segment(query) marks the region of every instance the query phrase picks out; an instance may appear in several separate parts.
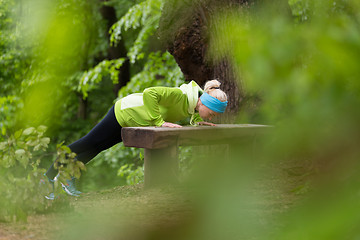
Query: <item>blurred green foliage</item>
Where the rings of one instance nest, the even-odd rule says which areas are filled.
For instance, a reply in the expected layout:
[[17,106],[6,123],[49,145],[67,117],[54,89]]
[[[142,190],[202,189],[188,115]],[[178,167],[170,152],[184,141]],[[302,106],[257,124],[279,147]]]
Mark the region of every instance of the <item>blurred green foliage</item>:
[[[1,97],[18,94],[20,89],[19,88],[26,72],[28,72],[30,61],[29,45],[21,41],[21,31],[19,31],[19,22],[14,19],[16,15],[17,11],[19,11],[14,1],[10,0],[2,0],[0,6],[0,53],[1,51],[0,62],[1,69],[0,73]],[[16,88],[13,86],[19,86]]]
[[[126,0],[98,1],[63,0],[54,2],[45,0],[23,1],[1,0],[0,9],[0,86],[0,141],[4,141],[21,129],[42,125],[48,126],[48,134],[52,140],[39,164],[39,168],[48,168],[53,160],[60,157],[55,153],[64,146],[56,146],[61,142],[67,145],[85,135],[101,118],[115,101],[118,95],[113,93],[114,85],[118,83],[119,69],[125,60],[125,58],[107,60],[107,52],[111,44],[116,45],[121,36],[128,52],[127,58],[131,60],[131,81],[126,87],[122,88],[119,96],[141,91],[148,87],[157,85],[176,86],[183,82],[182,74],[171,55],[167,53],[157,42],[156,31],[160,17],[162,1],[130,1]],[[143,176],[141,154],[140,150],[127,148],[120,144],[113,149],[101,154],[91,162],[90,166],[80,182],[80,188],[87,191],[109,186],[141,182]],[[107,23],[99,11],[103,5],[115,8],[118,21],[111,29],[107,29]],[[86,118],[82,119],[78,116],[81,101],[86,102]],[[111,40],[106,34],[111,31]],[[11,186],[8,191],[16,191]],[[129,167],[119,170],[124,165]]]
[[[240,113],[239,121],[271,124],[275,126],[275,134],[268,138],[263,150],[257,155],[257,162],[276,162],[296,159],[299,163],[307,161],[311,162],[311,167],[303,170],[315,173],[302,189],[307,188],[305,200],[285,214],[278,214],[275,219],[264,214],[258,215],[246,212],[247,219],[253,219],[251,225],[235,216],[226,220],[219,226],[209,221],[203,231],[214,229],[219,234],[224,233],[221,229],[230,225],[234,220],[238,220],[238,229],[234,233],[237,237],[228,239],[355,239],[359,236],[358,225],[358,209],[360,183],[358,177],[360,153],[359,149],[360,93],[358,62],[360,61],[360,5],[358,1],[314,1],[301,0],[288,2],[294,16],[289,16],[284,12],[276,11],[276,6],[270,3],[260,9],[253,15],[245,10],[228,12],[213,19],[218,25],[212,32],[212,43],[221,51],[211,52],[214,58],[229,58],[243,82],[247,94],[257,96],[259,100],[254,104],[250,104]],[[215,213],[208,209],[213,215],[210,219],[215,220],[217,211],[230,211],[226,206],[236,207],[237,203],[231,199],[222,198]],[[263,196],[256,194],[239,206],[246,208],[253,202],[260,200]],[[245,183],[250,189],[255,188],[256,172],[252,169],[254,176],[250,176]],[[253,194],[239,190],[233,197],[239,201],[244,201],[244,194],[249,197]],[[230,176],[234,184],[240,184],[241,175],[248,174],[242,171]],[[215,193],[231,194],[233,190],[229,188]],[[208,192],[208,198],[217,197]],[[223,186],[228,182],[222,181]]]
[[0,143],[0,221],[14,221],[12,220],[22,221],[26,219],[28,213],[45,209],[47,207],[46,200],[41,194],[40,179],[44,173],[44,169],[39,168],[40,162],[47,147],[50,142],[50,138],[44,136],[46,129],[43,125],[36,128],[28,128],[24,130],[19,130],[12,135],[4,139]]
[[14,124],[15,122],[13,117],[14,117],[16,110],[16,109],[20,103],[20,101],[18,97],[10,95],[4,97],[0,97],[0,141],[6,134],[8,129],[13,129]]
[[147,61],[144,66],[143,70],[132,77],[129,83],[125,87],[120,90],[119,94],[119,98],[124,97],[132,93],[137,92],[142,92],[146,88],[153,86],[169,86],[167,87],[179,86],[184,82],[184,78],[179,67],[177,66],[175,61],[173,57],[167,52],[164,53],[159,51],[149,53]]
[[[50,130],[56,130],[64,119],[61,113],[66,111],[63,103],[69,100],[69,94],[73,89],[72,85],[77,84],[78,80],[72,76],[76,74],[81,70],[86,69],[92,61],[92,57],[98,52],[97,43],[100,37],[97,28],[99,24],[100,17],[94,1],[87,1],[65,0],[57,2],[48,2],[44,6],[35,4],[29,2],[21,3],[24,13],[21,17],[20,29],[24,31],[23,41],[28,41],[32,43],[32,60],[29,73],[23,76],[22,87],[22,96],[24,100],[24,107],[21,114],[21,122],[31,125],[45,124],[51,126]],[[51,101],[44,101],[44,99],[51,99]],[[41,3],[47,1],[39,1]]]
[[86,172],[86,168],[85,165],[81,161],[77,161],[76,158],[76,153],[73,153],[69,147],[61,145],[64,143],[59,143],[61,144],[57,144],[57,158],[55,162],[55,168],[58,170],[59,174],[57,178],[58,181],[63,182],[73,177],[77,179],[80,179],[81,175],[81,170]]
[[114,84],[118,83],[118,76],[120,68],[123,64],[125,59],[121,58],[120,59],[112,60],[105,60],[101,62],[95,67],[89,71],[84,73],[83,74],[81,78],[79,87],[81,90],[84,98],[88,98],[88,92],[95,88],[97,84],[101,81],[107,76],[109,75],[111,80]]
[[[176,86],[185,81],[181,72],[172,56],[156,45],[153,38],[158,27],[161,14],[162,1],[158,0],[145,0],[133,5],[128,10],[110,29],[111,36],[110,38],[111,44],[115,45],[123,38],[127,38],[127,32],[131,34],[130,30],[137,30],[135,39],[129,46],[127,57],[132,64],[141,62],[141,69],[139,72],[132,74],[131,81],[126,87],[120,90],[119,97],[123,97],[134,92],[141,92],[147,87],[160,85],[167,86]],[[116,78],[117,72],[123,63],[123,59],[119,59],[111,61],[105,60],[101,62],[95,67],[86,72],[81,79],[79,87],[83,92],[85,97],[89,89],[94,89],[100,82],[106,79],[104,75],[109,74],[113,82],[116,83]]]
[[[273,2],[249,12],[246,8],[228,12],[220,12],[212,18],[211,41],[211,57],[218,59],[226,58],[230,59],[250,99],[239,117],[239,121],[275,125],[275,134],[259,144],[262,148],[256,154],[256,161],[245,161],[251,158],[251,148],[247,146],[238,149],[233,162],[226,164],[218,161],[225,156],[211,152],[203,165],[199,163],[198,175],[204,177],[197,190],[199,215],[191,222],[194,227],[179,238],[198,239],[356,239],[359,235],[359,171],[360,73],[357,66],[360,61],[360,3],[356,0],[317,1],[313,0],[288,0],[292,15],[277,11]],[[45,199],[39,193],[39,181],[46,167],[56,158],[66,164],[60,168],[64,177],[79,176],[82,165],[72,165],[74,156],[68,158],[69,150],[58,142],[69,143],[85,134],[106,112],[116,99],[152,86],[179,86],[183,81],[183,77],[173,58],[157,43],[156,34],[163,1],[155,0],[134,1],[116,0],[103,3],[99,1],[62,0],[54,2],[43,0],[28,1],[0,0],[0,132],[0,216],[2,220],[25,219],[28,212],[46,208]],[[257,208],[258,202],[264,199],[263,191],[256,191],[259,178],[259,163],[277,163],[285,159],[301,159],[311,163],[310,172],[316,172],[314,179],[295,189],[299,193],[306,194],[306,199],[285,214],[271,213]],[[86,191],[111,185],[139,183],[143,181],[142,151],[120,144],[100,154],[90,163],[81,186]],[[106,34],[110,29],[112,43],[116,45],[120,39],[124,39],[131,65],[131,80],[117,95],[110,95],[124,58],[110,60],[105,57],[109,44]],[[99,11],[101,3],[115,8],[118,20],[111,29],[106,28]],[[183,147],[181,167],[186,170],[192,167],[194,151]],[[87,119],[77,118],[78,102],[87,100],[89,105]],[[45,128],[41,124],[47,124],[52,141],[44,136]],[[244,161],[238,161],[240,155]]]
[[54,190],[44,175],[45,169],[40,167],[41,161],[48,155],[53,153],[46,152],[50,143],[50,137],[43,136],[48,128],[41,125],[36,128],[32,127],[18,130],[12,135],[5,137],[0,145],[0,221],[27,221],[28,214],[45,210],[51,207],[55,210],[55,207],[66,202],[66,198],[54,201],[50,201],[45,198],[49,193],[54,191],[56,198],[64,194],[60,182],[64,182],[72,176],[80,178],[81,174],[80,170],[86,170],[83,163],[75,160],[76,153],[72,153],[69,148],[60,144],[57,145],[56,164],[60,174],[55,183]]
[[126,14],[116,23],[112,26],[111,31],[111,43],[116,45],[119,40],[121,39],[122,31],[126,31],[130,29],[136,29],[140,28],[140,30],[135,41],[129,50],[128,56],[132,64],[136,62],[134,61],[144,58],[144,47],[148,44],[148,40],[155,32],[158,27],[161,14],[161,10],[163,1],[161,0],[146,0],[136,4],[130,8]]

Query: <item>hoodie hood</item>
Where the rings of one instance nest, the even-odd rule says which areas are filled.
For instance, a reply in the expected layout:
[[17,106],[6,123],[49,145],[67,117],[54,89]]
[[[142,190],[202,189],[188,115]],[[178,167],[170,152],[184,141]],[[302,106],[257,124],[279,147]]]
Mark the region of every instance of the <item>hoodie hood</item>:
[[199,94],[197,93],[201,92],[201,94],[204,92],[195,81],[192,80],[191,82],[187,84],[183,84],[179,87],[182,92],[187,95],[188,101],[189,103],[188,112],[191,116],[190,124],[193,125],[194,125],[193,120],[195,112],[195,108],[197,104],[199,98]]
[[187,95],[188,100],[189,104],[188,111],[189,114],[194,114],[195,112],[195,108],[197,104],[199,96],[199,92],[203,93],[204,92],[195,81],[192,80],[191,82],[187,84],[183,84],[179,87],[182,92]]

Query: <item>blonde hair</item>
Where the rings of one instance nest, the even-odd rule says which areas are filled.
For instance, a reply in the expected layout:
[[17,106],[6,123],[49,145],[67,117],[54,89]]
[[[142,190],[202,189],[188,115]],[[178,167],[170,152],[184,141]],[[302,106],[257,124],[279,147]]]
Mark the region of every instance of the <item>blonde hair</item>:
[[223,102],[227,101],[227,97],[226,93],[219,89],[221,84],[218,80],[209,80],[211,81],[207,81],[203,90],[211,96],[216,98],[222,102]]

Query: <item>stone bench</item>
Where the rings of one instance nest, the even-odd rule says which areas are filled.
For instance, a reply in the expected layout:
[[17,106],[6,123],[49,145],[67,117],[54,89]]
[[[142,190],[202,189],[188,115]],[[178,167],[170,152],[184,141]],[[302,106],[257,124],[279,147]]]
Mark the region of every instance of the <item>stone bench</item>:
[[123,142],[126,147],[131,147],[144,148],[144,181],[145,187],[150,187],[165,183],[174,182],[179,171],[178,152],[178,146],[190,146],[220,144],[229,144],[229,152],[236,152],[239,148],[239,144],[244,143],[248,143],[252,144],[257,137],[270,131],[271,127],[265,125],[243,124],[219,124],[216,126],[187,126],[180,128],[144,127],[126,127],[122,128],[122,136]]

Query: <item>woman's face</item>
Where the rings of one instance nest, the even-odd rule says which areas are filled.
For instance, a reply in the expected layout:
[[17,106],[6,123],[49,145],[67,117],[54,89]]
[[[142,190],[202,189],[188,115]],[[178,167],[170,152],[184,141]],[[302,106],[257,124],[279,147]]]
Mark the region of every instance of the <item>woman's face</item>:
[[199,113],[199,114],[202,119],[211,121],[213,117],[219,115],[219,113],[213,111],[201,103],[200,104],[198,109]]

